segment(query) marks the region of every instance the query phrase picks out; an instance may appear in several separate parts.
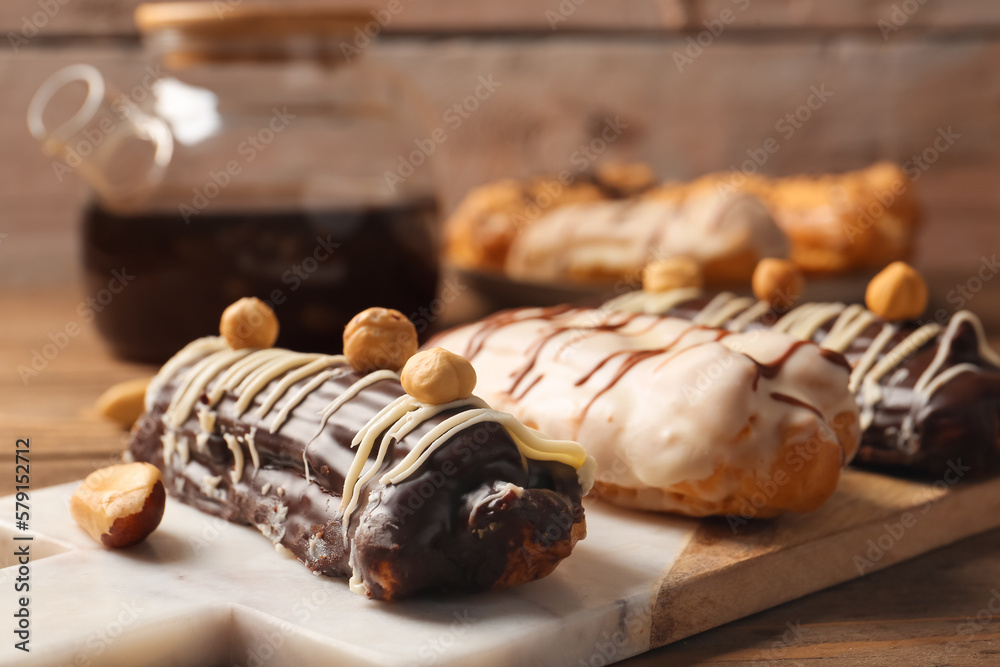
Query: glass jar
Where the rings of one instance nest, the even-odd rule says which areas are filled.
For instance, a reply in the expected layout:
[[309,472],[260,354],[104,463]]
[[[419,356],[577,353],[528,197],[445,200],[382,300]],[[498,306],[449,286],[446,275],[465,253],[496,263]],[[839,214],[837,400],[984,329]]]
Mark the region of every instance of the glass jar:
[[[255,296],[271,304],[280,320],[280,346],[312,352],[339,352],[344,324],[358,311],[373,305],[395,308],[410,316],[431,305],[438,281],[437,200],[430,165],[403,171],[398,167],[424,129],[419,96],[397,75],[369,64],[353,43],[353,29],[367,18],[328,8],[286,9],[202,2],[141,5],[135,17],[149,51],[158,61],[135,87],[123,93],[112,90],[94,68],[80,64],[58,72],[38,91],[29,111],[29,125],[46,150],[88,181],[97,195],[83,217],[83,257],[88,293],[98,293],[118,273],[127,278],[110,303],[95,311],[97,327],[117,354],[131,360],[161,362],[195,337],[216,333],[221,310],[241,296]],[[75,86],[85,90],[83,102],[67,121],[51,120],[56,99]],[[417,325],[426,334],[426,320]]]

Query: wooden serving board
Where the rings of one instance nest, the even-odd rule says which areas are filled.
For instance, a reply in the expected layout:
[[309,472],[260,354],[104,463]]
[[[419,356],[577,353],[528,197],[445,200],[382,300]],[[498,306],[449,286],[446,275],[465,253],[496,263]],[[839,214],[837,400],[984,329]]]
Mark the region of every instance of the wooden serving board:
[[[955,484],[957,473],[931,485],[852,470],[846,473],[836,494],[816,513],[732,526],[723,518],[700,521],[618,509],[594,500],[586,503],[589,535],[552,576],[533,584],[477,596],[439,596],[388,604],[373,602],[350,593],[344,581],[312,576],[299,563],[280,556],[254,529],[229,524],[171,500],[160,528],[142,545],[116,553],[95,545],[70,519],[66,505],[76,482],[31,493],[31,530],[26,533],[0,519],[4,545],[21,544],[12,537],[31,535],[31,653],[16,651],[9,640],[0,647],[0,665],[25,665],[264,665],[602,665],[617,661],[823,588],[875,571],[932,549],[1000,525],[1000,481]],[[18,573],[6,546],[0,585],[9,590]],[[11,619],[17,600],[8,592],[2,596],[1,617]],[[12,497],[0,501],[12,508]]]
[[962,483],[956,471],[933,483],[916,482],[851,469],[842,477],[837,491],[818,511],[805,515],[787,515],[774,520],[751,522],[738,528],[736,534],[724,520],[703,520],[683,553],[665,575],[655,601],[651,634],[651,647],[660,646],[845,581],[851,580],[1000,525],[1000,479],[976,483]]

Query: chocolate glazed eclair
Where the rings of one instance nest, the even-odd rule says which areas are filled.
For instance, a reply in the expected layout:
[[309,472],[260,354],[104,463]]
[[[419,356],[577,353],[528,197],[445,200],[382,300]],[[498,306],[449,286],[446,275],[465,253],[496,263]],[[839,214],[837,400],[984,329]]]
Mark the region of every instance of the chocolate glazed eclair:
[[855,463],[939,477],[983,478],[1000,472],[1000,357],[988,344],[979,318],[968,310],[955,313],[945,323],[917,321],[926,304],[926,289],[917,273],[899,261],[874,278],[868,290],[869,305],[881,313],[857,304],[821,303],[790,305],[787,290],[783,299],[761,294],[756,299],[727,292],[711,295],[691,286],[657,291],[632,291],[604,305],[605,309],[665,315],[741,333],[765,329],[782,331],[843,354],[852,368],[849,384],[859,406],[863,434]]
[[[209,337],[192,342],[165,365],[146,391],[146,411],[134,428],[130,448],[133,458],[159,466],[169,493],[204,512],[257,527],[281,551],[286,549],[315,573],[351,578],[351,590],[377,600],[395,600],[428,590],[476,592],[523,583],[548,575],[586,533],[581,497],[589,490],[590,465],[579,444],[549,439],[488,406],[469,392],[420,394],[440,398],[431,404],[404,392],[399,373],[366,365],[344,357],[245,347],[225,338]],[[412,386],[440,381],[413,373]],[[403,348],[416,349],[415,335]]]

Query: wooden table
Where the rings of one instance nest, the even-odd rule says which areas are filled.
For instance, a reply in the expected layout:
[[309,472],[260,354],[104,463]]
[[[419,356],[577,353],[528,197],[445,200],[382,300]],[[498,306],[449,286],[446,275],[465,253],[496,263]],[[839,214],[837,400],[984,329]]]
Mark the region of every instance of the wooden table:
[[[750,664],[803,665],[994,665],[1000,663],[1000,531],[993,531],[891,568],[766,611],[627,661],[628,665]],[[125,445],[125,432],[92,413],[93,402],[110,384],[156,372],[154,367],[119,362],[110,356],[91,325],[84,325],[76,309],[84,296],[71,288],[19,291],[8,289],[0,297],[0,357],[5,372],[0,377],[0,439],[7,454],[0,463],[0,495],[13,492],[13,445],[16,438],[31,437],[31,484],[33,489],[81,478],[94,469],[115,461]],[[18,373],[18,366],[30,367],[34,351],[39,351],[71,323],[80,324],[80,330],[26,385]]]

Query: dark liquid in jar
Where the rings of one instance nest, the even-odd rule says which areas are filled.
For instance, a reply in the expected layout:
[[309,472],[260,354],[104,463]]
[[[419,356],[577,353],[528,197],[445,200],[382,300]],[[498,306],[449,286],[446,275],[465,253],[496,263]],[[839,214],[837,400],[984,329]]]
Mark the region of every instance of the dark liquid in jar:
[[308,352],[340,353],[344,326],[354,314],[370,306],[394,307],[412,318],[423,341],[433,327],[433,316],[429,315],[438,281],[438,255],[435,237],[436,203],[430,199],[396,206],[314,211],[200,213],[187,224],[179,214],[156,213],[121,216],[94,205],[85,212],[83,231],[84,262],[88,295],[107,294],[115,271],[132,276],[106,304],[95,303],[95,323],[116,354],[128,360],[161,363],[198,336],[217,335],[220,316],[227,305],[244,296],[255,296],[271,304],[281,324],[277,346]]

